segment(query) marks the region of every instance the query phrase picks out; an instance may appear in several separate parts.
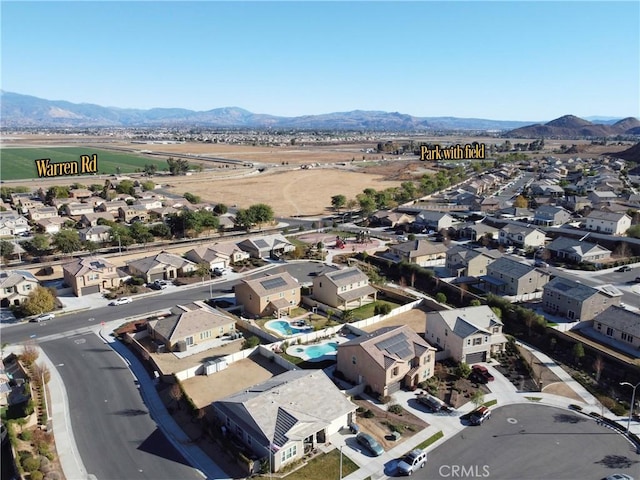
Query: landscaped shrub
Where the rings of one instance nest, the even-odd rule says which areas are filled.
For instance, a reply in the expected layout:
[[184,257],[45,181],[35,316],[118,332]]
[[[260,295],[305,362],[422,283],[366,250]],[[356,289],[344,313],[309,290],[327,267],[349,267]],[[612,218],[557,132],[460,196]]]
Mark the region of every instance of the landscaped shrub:
[[379,401],[384,404],[389,403],[391,400],[391,396],[387,395],[383,396],[381,394],[378,398]]
[[57,471],[53,471],[48,473],[47,473],[44,479],[45,480],[61,480],[61,478],[60,473],[56,472]]
[[40,467],[40,462],[39,458],[38,458],[31,456],[22,460],[22,465],[24,469],[28,472],[33,472],[37,471]]
[[23,432],[19,434],[19,438],[25,441],[31,441],[32,436],[32,432],[27,430],[28,431],[23,431]]
[[404,412],[404,408],[400,405],[399,404],[395,404],[388,407],[388,411],[391,413],[399,415],[403,413]]
[[372,418],[376,415],[369,409],[365,409],[362,416],[365,418]]
[[44,474],[40,471],[35,471],[30,473],[30,480],[43,480],[44,476]]

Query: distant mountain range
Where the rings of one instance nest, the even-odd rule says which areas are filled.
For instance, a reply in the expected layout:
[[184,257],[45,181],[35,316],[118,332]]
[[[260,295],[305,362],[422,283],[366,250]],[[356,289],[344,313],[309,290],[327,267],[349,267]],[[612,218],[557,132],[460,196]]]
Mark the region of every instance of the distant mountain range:
[[543,124],[536,124],[527,126],[510,131],[505,135],[518,138],[568,138],[591,137],[606,137],[618,135],[640,135],[640,120],[633,117],[628,117],[614,122],[609,120],[605,123],[593,123],[587,120],[571,115],[567,115]]
[[618,120],[607,117],[589,117],[599,119],[603,123],[597,124],[569,115],[552,121],[543,125],[530,122],[448,117],[417,117],[396,112],[372,111],[360,110],[293,117],[284,117],[265,114],[256,114],[237,107],[218,108],[206,111],[199,111],[177,108],[129,109],[82,103],[78,104],[65,101],[55,101],[9,92],[1,91],[1,106],[0,111],[3,127],[69,128],[77,127],[192,127],[278,129],[392,131],[494,130],[507,131],[509,136],[528,138],[553,137],[561,138],[592,136],[599,137],[622,134],[640,134],[640,121],[634,118]]
[[218,108],[206,111],[198,111],[176,108],[155,108],[147,110],[108,107],[92,104],[77,104],[65,101],[54,101],[26,95],[1,91],[1,115],[3,127],[113,127],[194,126],[228,128],[251,128],[341,130],[387,131],[462,130],[508,130],[527,125],[533,122],[492,120],[471,118],[441,117],[416,117],[396,112],[368,111],[361,110],[294,117],[283,117],[265,114],[256,114],[237,107]]

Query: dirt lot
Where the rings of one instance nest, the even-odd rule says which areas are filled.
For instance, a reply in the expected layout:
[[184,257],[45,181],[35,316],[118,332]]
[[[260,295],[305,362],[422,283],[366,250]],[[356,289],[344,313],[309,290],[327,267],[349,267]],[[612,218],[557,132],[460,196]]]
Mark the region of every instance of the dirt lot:
[[410,327],[420,335],[424,335],[426,324],[426,317],[427,313],[423,310],[418,308],[419,309],[413,309],[407,312],[395,316],[382,322],[377,323],[364,328],[363,330],[370,332],[385,327],[407,325]]
[[323,215],[330,211],[332,195],[342,194],[351,199],[368,187],[378,190],[399,186],[401,182],[384,180],[382,176],[324,168],[320,169],[275,172],[271,173],[267,172],[241,178],[220,180],[205,173],[200,175],[171,180],[173,187],[170,191],[181,196],[186,192],[200,196],[204,202],[219,202],[244,208],[257,203],[265,203],[272,206],[276,216],[306,216]]
[[235,362],[226,369],[209,376],[198,376],[190,378],[182,382],[183,387],[198,408],[203,408],[215,401],[254,385],[258,384],[286,371],[285,369],[259,355],[258,355]]

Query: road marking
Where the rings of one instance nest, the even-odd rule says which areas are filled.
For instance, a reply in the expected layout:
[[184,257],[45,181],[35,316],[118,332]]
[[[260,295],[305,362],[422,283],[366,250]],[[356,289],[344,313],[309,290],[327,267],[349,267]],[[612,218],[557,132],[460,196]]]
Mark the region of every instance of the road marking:
[[96,318],[92,317],[87,320],[90,322],[95,321],[95,319]]
[[516,424],[518,423],[517,419],[513,418],[509,417],[511,418],[507,418],[507,422],[511,424]]
[[74,343],[79,345],[85,343],[86,341],[86,339],[82,338],[80,339],[78,339],[74,340]]

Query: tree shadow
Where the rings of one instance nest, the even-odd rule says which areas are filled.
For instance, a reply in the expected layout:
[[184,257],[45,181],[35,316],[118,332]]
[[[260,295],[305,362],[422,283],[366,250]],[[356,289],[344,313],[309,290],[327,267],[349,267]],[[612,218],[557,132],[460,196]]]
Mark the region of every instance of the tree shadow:
[[559,413],[554,415],[554,421],[560,423],[564,423],[575,424],[588,421],[586,419],[575,415],[564,413]]
[[140,409],[123,409],[125,410],[121,410],[113,412],[112,411],[112,415],[131,416],[147,415],[148,413],[147,411]]
[[607,455],[600,460],[594,463],[603,465],[608,468],[614,469],[631,468],[635,464],[640,463],[636,460],[632,460],[626,456],[616,455]]

